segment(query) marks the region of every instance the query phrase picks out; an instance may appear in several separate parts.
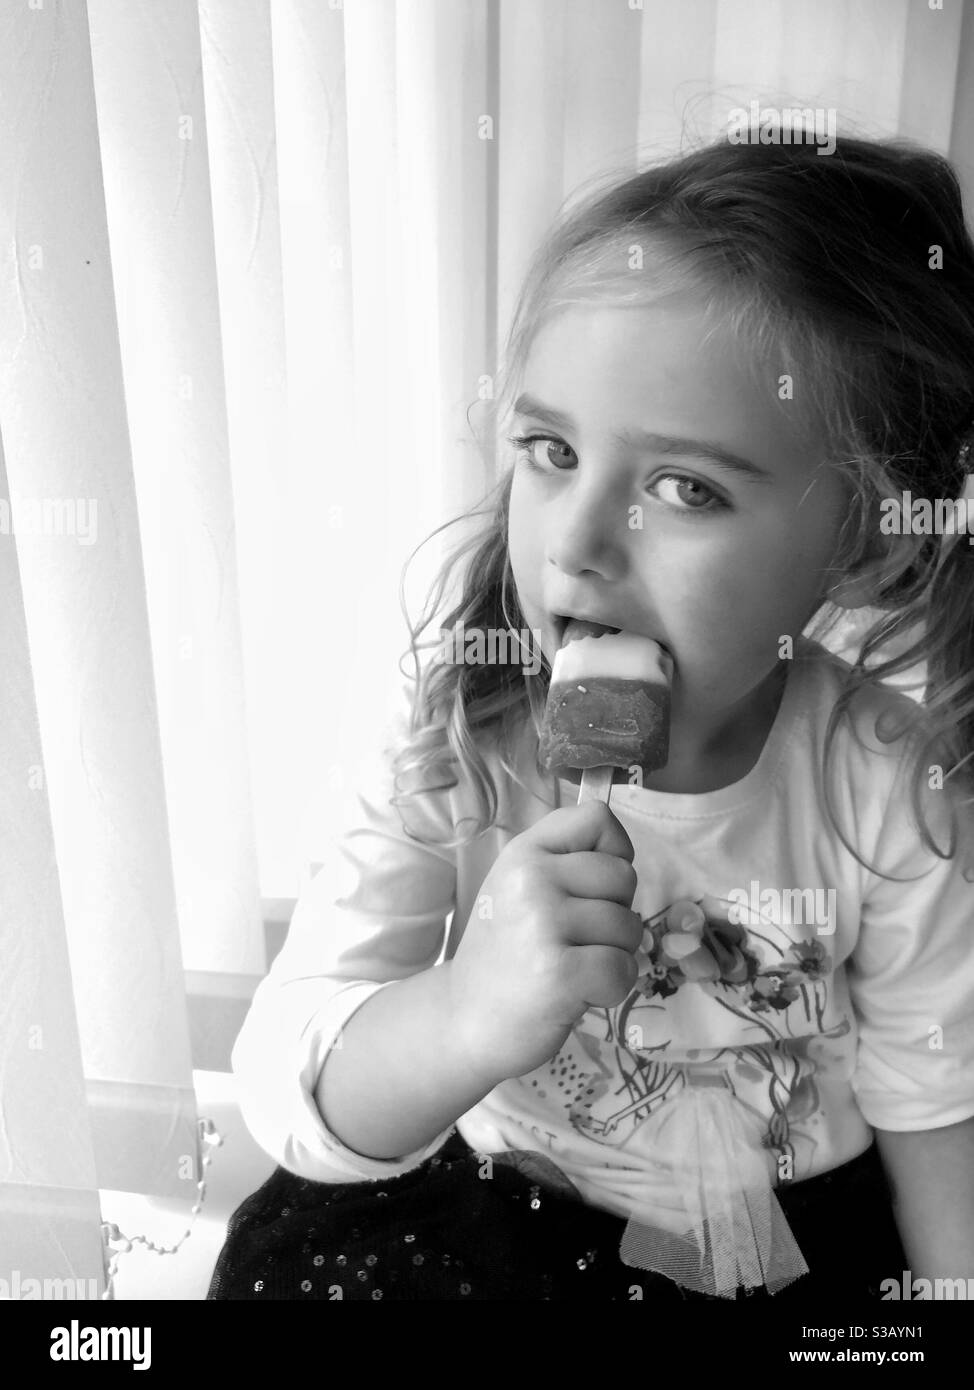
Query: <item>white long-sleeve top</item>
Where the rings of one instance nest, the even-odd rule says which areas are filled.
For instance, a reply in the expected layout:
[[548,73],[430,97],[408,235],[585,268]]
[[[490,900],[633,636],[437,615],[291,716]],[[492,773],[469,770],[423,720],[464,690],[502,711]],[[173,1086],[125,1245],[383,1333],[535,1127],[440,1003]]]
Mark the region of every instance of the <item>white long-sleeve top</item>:
[[[456,1122],[461,1135],[480,1154],[527,1148],[555,1161],[587,1201],[622,1215],[647,1214],[663,1203],[667,1164],[681,1163],[677,1102],[697,1070],[716,1071],[746,1114],[774,1182],[826,1172],[865,1150],[875,1129],[916,1130],[950,1125],[974,1115],[974,889],[957,857],[946,861],[925,850],[911,818],[902,742],[885,746],[874,735],[876,713],[907,698],[892,690],[861,691],[854,707],[861,746],[844,722],[837,735],[833,782],[840,823],[871,869],[858,863],[826,820],[822,774],[824,731],[846,667],[837,657],[800,638],[776,718],[758,762],[740,782],[703,794],[678,794],[614,785],[609,805],[633,841],[638,884],[632,908],[645,920],[637,985],[623,1005],[588,1010],[554,1058],[530,1074],[506,1080]],[[518,745],[517,782],[505,774],[494,750],[484,749],[501,795],[498,824],[462,849],[417,844],[402,826],[444,840],[474,811],[468,781],[394,808],[390,749],[405,723],[394,720],[351,801],[349,828],[297,903],[285,945],[257,990],[232,1055],[243,1115],[257,1142],[284,1168],[322,1183],[388,1178],[418,1166],[444,1143],[450,1129],[396,1161],[363,1157],[338,1142],[317,1108],[313,1094],[330,1047],[353,1012],[380,987],[452,958],[493,861],[512,837],[578,794],[572,784],[540,779],[533,769],[536,735],[526,726]],[[940,844],[946,843],[946,791],[929,791],[926,800]],[[974,834],[974,820],[964,813],[962,835]]]

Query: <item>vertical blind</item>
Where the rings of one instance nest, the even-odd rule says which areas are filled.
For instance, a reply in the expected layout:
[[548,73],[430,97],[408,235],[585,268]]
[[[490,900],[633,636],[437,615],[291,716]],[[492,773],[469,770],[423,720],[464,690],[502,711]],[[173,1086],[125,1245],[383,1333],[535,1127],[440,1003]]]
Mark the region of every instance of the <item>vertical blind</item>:
[[[593,180],[717,136],[738,104],[829,106],[867,135],[904,134],[950,156],[974,197],[974,16],[969,5],[908,0],[820,0],[814,7],[746,0],[290,0],[0,0],[0,596],[0,1068],[0,1276],[101,1278],[99,1188],[192,1198],[199,1175],[192,1067],[225,1066],[236,1025],[266,964],[264,926],[271,900],[294,898],[336,834],[363,749],[394,703],[407,635],[398,600],[403,561],[438,525],[478,502],[495,478],[495,460],[470,427],[468,409],[490,395],[507,318],[530,253],[555,214]],[[413,615],[457,529],[420,550],[405,589]]]

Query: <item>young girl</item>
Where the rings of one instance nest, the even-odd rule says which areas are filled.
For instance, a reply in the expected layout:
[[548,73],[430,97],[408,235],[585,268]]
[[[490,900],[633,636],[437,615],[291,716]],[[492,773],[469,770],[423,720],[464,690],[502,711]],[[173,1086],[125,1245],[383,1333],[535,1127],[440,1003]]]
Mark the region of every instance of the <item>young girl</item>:
[[[946,160],[902,142],[844,138],[827,158],[814,145],[718,142],[602,190],[559,221],[534,263],[516,309],[498,404],[512,454],[479,537],[448,566],[410,639],[418,671],[399,722],[361,783],[356,822],[298,903],[285,947],[258,989],[232,1058],[247,1126],[280,1167],[233,1215],[209,1298],[657,1300],[882,1296],[889,1281],[974,1277],[974,777],[974,549],[962,524],[914,526],[916,502],[962,498],[974,415],[974,256],[955,175]],[[537,740],[553,661],[571,617],[655,639],[673,658],[669,758],[662,770],[618,769],[608,804],[577,800],[577,784],[541,772]],[[461,639],[422,662],[419,641],[459,571],[459,600],[440,626]],[[822,645],[844,613],[868,620],[858,659],[849,664]]]

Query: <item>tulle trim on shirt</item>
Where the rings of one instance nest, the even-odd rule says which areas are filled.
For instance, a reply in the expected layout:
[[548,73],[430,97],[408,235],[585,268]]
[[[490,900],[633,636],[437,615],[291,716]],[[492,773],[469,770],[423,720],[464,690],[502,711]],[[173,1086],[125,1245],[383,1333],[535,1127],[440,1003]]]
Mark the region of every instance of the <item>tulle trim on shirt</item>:
[[676,1186],[671,1209],[655,1219],[640,1215],[629,1220],[619,1251],[623,1264],[663,1275],[686,1289],[715,1296],[735,1298],[738,1288],[752,1289],[763,1286],[772,1294],[806,1274],[809,1269],[772,1188],[758,1122],[738,1103],[722,1073],[687,1067],[687,1086],[674,1102],[667,1129],[668,1151],[681,1156],[672,1171]]

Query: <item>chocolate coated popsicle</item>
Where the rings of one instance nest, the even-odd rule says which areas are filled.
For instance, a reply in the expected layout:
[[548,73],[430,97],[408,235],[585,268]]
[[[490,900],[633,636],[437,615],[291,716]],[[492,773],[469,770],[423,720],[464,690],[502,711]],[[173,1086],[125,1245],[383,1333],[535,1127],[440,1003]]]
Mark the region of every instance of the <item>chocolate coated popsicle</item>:
[[540,740],[540,760],[546,771],[564,777],[574,769],[609,769],[598,777],[598,790],[594,790],[593,776],[583,777],[581,801],[587,792],[607,801],[612,768],[640,766],[645,774],[665,765],[668,755],[672,658],[651,639],[628,632],[613,633],[591,623],[573,620],[566,625],[561,648],[556,652]]

